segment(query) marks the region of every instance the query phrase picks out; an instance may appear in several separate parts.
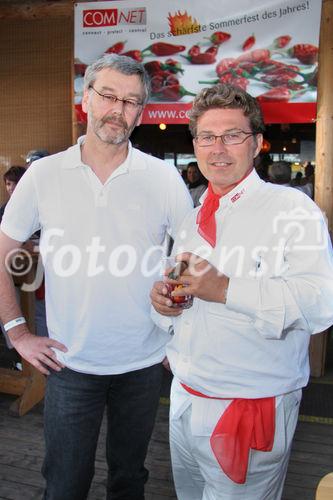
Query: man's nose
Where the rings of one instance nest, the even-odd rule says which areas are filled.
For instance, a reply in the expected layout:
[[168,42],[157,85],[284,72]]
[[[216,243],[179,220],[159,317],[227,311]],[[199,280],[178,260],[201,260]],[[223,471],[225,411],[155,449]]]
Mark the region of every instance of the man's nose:
[[222,139],[222,136],[216,136],[215,144],[214,145],[214,149],[220,151],[224,151],[228,148],[227,147],[224,143]]

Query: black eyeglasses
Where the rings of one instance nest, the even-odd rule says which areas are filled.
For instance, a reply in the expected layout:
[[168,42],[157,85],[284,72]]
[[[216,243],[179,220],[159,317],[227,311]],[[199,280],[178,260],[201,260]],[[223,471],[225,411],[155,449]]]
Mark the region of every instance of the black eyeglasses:
[[114,104],[118,101],[122,103],[124,107],[125,110],[130,111],[135,111],[139,108],[143,106],[143,103],[137,101],[133,99],[123,99],[116,96],[112,94],[105,94],[101,93],[95,89],[91,84],[88,88],[91,89],[99,96],[103,99],[103,101],[109,104]]
[[242,130],[237,131],[230,132],[223,134],[219,135],[207,134],[201,134],[197,135],[194,139],[198,146],[203,147],[207,147],[215,145],[218,138],[220,138],[224,145],[236,145],[241,144],[251,136],[257,135],[252,132],[246,132]]

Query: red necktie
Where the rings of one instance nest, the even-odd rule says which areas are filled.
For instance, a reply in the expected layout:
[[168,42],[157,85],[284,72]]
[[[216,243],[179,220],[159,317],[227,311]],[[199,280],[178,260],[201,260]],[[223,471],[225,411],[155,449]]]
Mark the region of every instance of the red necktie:
[[[275,425],[275,397],[267,397],[269,398],[251,399],[233,399],[230,404],[220,418],[210,438],[211,447],[216,458],[223,471],[230,479],[236,483],[241,484],[245,483],[247,473],[249,453],[250,449],[261,451],[271,451],[274,443]],[[196,396],[210,398],[210,397],[194,390],[184,384],[181,385],[190,393]],[[226,399],[214,397],[210,399]]]
[[219,206],[221,195],[215,194],[212,189],[210,182],[208,185],[208,193],[205,198],[204,202],[197,215],[198,233],[214,248],[216,244],[216,226],[215,213]]

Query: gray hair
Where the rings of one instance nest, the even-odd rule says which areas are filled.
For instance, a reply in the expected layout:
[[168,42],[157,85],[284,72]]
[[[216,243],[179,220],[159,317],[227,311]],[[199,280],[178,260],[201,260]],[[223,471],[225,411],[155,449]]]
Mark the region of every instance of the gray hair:
[[125,75],[138,75],[141,81],[143,89],[143,104],[145,105],[149,99],[150,87],[150,78],[143,65],[129,57],[116,54],[105,54],[86,68],[84,79],[84,88],[87,89],[95,83],[97,73],[104,69],[113,69]]
[[262,114],[258,103],[255,98],[242,89],[238,87],[227,84],[220,83],[201,90],[194,99],[192,108],[189,113],[189,129],[194,138],[197,134],[197,121],[204,113],[210,109],[241,109],[245,116],[249,118],[251,130],[254,134],[261,133],[265,130]]

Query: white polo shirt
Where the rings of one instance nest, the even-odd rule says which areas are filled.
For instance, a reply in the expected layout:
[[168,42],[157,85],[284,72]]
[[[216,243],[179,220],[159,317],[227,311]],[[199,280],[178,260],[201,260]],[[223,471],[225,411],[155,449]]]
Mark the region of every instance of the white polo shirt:
[[143,368],[159,362],[164,358],[164,349],[168,336],[153,323],[150,317],[150,303],[149,294],[153,283],[159,276],[158,264],[161,257],[161,249],[168,227],[174,235],[191,207],[191,198],[177,170],[161,161],[129,146],[128,156],[103,185],[88,165],[82,164],[79,144],[65,151],[39,160],[33,164],[22,178],[8,204],[1,225],[1,230],[14,240],[23,241],[41,227],[40,249],[45,269],[47,323],[50,337],[62,342],[68,349],[67,353],[57,352],[58,359],[71,369],[92,374],[116,374]]

